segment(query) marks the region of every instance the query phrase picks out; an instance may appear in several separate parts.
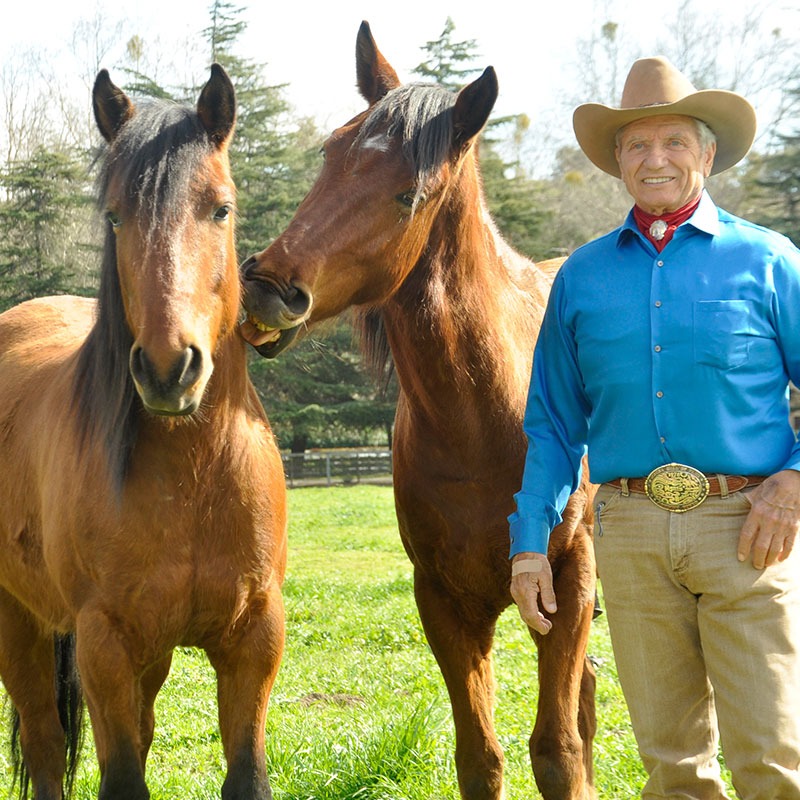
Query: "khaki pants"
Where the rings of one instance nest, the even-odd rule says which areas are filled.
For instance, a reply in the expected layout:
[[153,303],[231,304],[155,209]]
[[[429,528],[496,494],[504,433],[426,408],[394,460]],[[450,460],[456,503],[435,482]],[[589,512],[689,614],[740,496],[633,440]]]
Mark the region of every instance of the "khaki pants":
[[620,489],[603,485],[596,498],[595,549],[616,664],[648,780],[642,795],[644,799],[726,800],[717,762],[718,737],[738,795],[745,800],[800,800],[800,541],[787,561],[758,572],[750,562],[738,563],[736,552],[738,536],[750,506],[744,493],[709,498],[699,507],[683,514],[664,512],[642,494],[623,495]]

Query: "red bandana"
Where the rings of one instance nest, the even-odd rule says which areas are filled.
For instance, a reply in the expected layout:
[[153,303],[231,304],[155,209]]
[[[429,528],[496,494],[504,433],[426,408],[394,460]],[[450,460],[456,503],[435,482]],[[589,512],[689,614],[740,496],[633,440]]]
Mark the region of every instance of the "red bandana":
[[699,204],[701,198],[699,197],[676,211],[658,215],[653,215],[646,212],[635,204],[633,210],[635,220],[640,231],[653,243],[660,253],[672,237],[676,228],[690,217],[694,212]]

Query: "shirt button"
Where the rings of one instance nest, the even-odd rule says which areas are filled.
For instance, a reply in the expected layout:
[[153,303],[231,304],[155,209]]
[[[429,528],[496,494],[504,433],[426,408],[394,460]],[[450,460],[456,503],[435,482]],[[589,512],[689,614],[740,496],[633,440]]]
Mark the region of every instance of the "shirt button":
[[664,266],[664,262],[660,260],[657,262],[657,266],[659,267],[663,267]]
[[654,348],[655,352],[661,352],[662,349],[660,345],[656,345]]
[[655,307],[659,308],[662,306],[662,302],[659,300],[657,301],[655,301]]
[[657,391],[656,393],[656,397],[661,398],[663,398],[663,391]]
[[660,437],[660,441],[662,444],[665,443],[666,440],[665,437]]

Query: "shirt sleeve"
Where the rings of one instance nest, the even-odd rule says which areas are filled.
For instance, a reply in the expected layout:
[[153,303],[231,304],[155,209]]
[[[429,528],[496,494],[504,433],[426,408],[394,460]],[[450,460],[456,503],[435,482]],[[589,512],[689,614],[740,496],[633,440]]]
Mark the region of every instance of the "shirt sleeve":
[[579,368],[573,328],[567,318],[565,283],[562,269],[554,283],[534,353],[532,372],[524,419],[524,428],[528,443],[521,489],[514,497],[517,509],[508,518],[510,529],[510,556],[525,552],[546,553],[550,532],[562,519],[562,514],[570,495],[577,487],[580,480],[582,459],[585,454],[590,405],[584,390]]

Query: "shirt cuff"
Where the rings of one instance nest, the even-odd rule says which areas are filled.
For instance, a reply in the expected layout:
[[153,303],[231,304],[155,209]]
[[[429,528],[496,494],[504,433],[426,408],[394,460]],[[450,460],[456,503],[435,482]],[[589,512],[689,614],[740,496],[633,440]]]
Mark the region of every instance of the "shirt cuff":
[[510,558],[521,552],[532,552],[546,554],[550,532],[550,527],[546,522],[523,516],[514,511],[508,518],[510,529]]

